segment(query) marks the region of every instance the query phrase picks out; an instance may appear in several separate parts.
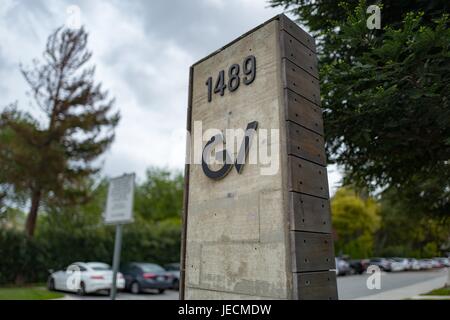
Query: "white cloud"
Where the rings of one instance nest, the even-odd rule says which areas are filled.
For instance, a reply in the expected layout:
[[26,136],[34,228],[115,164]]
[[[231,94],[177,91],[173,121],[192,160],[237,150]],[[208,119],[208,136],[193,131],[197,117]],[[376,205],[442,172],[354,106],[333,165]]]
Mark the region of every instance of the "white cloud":
[[[48,1],[26,1],[0,0],[0,103],[0,108],[18,99],[20,107],[26,108],[37,114],[36,110],[30,109],[24,93],[27,87],[18,69],[19,62],[29,64],[33,58],[40,58],[48,35],[55,29],[65,23],[68,16],[66,10],[69,5],[78,5],[81,10],[81,20],[90,34],[89,47],[94,53],[92,61],[96,66],[96,79],[116,97],[116,107],[121,111],[122,119],[116,131],[116,140],[104,157],[104,173],[111,176],[133,171],[142,177],[147,167],[154,165],[182,169],[184,164],[186,110],[189,66],[196,61],[281,11],[280,9],[271,9],[264,0],[219,0],[127,1],[112,0]],[[333,170],[329,176],[330,188],[341,176]]]

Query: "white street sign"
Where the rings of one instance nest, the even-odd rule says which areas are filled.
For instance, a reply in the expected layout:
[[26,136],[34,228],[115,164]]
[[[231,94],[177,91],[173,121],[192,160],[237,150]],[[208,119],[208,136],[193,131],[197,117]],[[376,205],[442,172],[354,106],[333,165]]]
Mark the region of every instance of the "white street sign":
[[134,189],[135,173],[127,174],[111,179],[109,185],[107,201],[106,206],[106,210],[104,214],[104,220],[106,224],[121,224],[133,222],[133,201]]

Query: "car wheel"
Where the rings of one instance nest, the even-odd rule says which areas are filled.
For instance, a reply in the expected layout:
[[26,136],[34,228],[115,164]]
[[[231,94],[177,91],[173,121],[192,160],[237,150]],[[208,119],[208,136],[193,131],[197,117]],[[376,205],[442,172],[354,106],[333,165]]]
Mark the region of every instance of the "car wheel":
[[179,290],[179,281],[180,280],[176,279],[174,280],[172,285],[174,290]]
[[165,289],[158,289],[158,293],[161,294],[163,294],[165,291]]
[[80,288],[78,290],[78,294],[81,296],[85,296],[86,294],[86,290],[84,282],[81,282],[80,284]]
[[136,282],[131,283],[130,288],[131,293],[135,294],[139,294],[141,291],[141,289],[139,283],[135,281]]
[[52,278],[50,278],[48,282],[48,286],[47,284],[48,290],[53,291],[55,291],[55,280]]

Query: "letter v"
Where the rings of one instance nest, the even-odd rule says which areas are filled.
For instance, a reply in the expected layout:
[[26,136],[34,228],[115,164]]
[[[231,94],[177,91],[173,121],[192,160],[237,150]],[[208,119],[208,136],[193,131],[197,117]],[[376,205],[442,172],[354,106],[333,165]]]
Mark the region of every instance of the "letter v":
[[242,172],[247,156],[250,147],[250,143],[253,136],[258,127],[258,123],[257,121],[253,121],[249,123],[248,124],[245,133],[245,135],[236,159],[235,163],[235,167],[239,175]]

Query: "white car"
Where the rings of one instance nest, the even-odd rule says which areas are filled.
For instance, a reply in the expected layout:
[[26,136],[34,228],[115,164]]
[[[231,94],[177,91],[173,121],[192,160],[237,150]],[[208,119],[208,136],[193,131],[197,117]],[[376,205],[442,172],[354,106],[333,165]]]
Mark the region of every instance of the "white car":
[[389,259],[390,264],[391,268],[391,271],[395,272],[400,271],[404,271],[405,269],[405,268],[402,262],[395,259]]
[[422,270],[426,270],[434,268],[433,267],[433,263],[432,265],[431,259],[423,259],[419,260],[419,263]]
[[390,258],[391,264],[391,271],[404,271],[410,269],[410,264],[407,258],[393,258],[391,260]]
[[[108,293],[112,286],[112,276],[113,272],[111,268],[108,264],[97,262],[75,262],[67,267],[66,270],[62,270],[51,273],[48,280],[48,286],[49,290],[59,290],[63,291],[76,292],[82,295],[89,293],[97,292],[106,290]],[[117,276],[116,285],[117,289],[124,289],[125,285],[125,280],[122,274],[118,272]]]
[[413,258],[411,259],[409,259],[410,269],[411,270],[416,270],[416,271],[421,269],[421,266],[418,260]]

